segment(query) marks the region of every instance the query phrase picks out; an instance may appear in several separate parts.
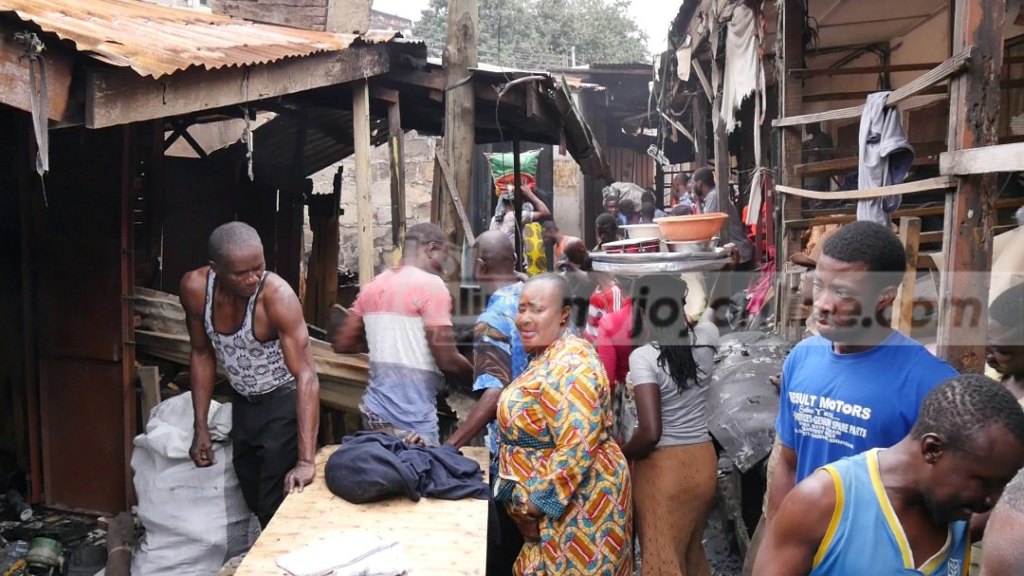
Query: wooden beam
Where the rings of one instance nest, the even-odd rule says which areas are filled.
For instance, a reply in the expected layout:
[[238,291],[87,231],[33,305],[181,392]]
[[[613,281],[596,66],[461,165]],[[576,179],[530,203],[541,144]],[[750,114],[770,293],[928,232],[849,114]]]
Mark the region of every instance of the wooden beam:
[[373,279],[375,272],[375,265],[373,223],[374,218],[371,191],[371,170],[370,161],[371,145],[368,83],[364,79],[353,83],[352,89],[353,111],[353,134],[355,158],[354,157],[357,204],[357,219],[358,265],[360,286],[365,287]]
[[390,102],[388,107],[389,129],[389,154],[392,224],[393,264],[397,266],[401,259],[404,246],[406,227],[406,181],[404,147],[404,133],[401,126],[400,106],[396,90],[394,102]]
[[[858,156],[852,156],[809,163],[798,164],[792,168],[798,177],[829,174],[841,174],[858,168],[859,160]],[[937,163],[933,158],[947,149],[945,143],[937,142],[928,143],[914,144],[915,152],[913,166],[928,165]]]
[[517,132],[513,132],[513,174],[514,180],[513,191],[514,217],[516,224],[516,232],[514,240],[516,259],[516,269],[525,273],[525,262],[523,242],[523,236],[519,231],[522,220],[523,197],[521,184],[522,182],[521,159],[521,141]]
[[[961,372],[980,372],[984,371],[990,272],[992,260],[992,236],[998,192],[995,174],[961,176],[956,193],[947,196],[945,216],[945,246],[939,293],[938,354]],[[952,21],[954,26],[952,38],[954,52],[973,45],[984,58],[972,58],[965,74],[953,80],[950,90],[949,150],[960,150],[997,144],[1000,95],[1000,75],[1004,46],[1002,34],[1006,8],[1006,0],[956,0]],[[965,317],[966,305],[977,311],[976,317]]]
[[1004,172],[1019,172],[1024,171],[1024,142],[1019,143],[1001,144],[970,149],[958,150],[941,154],[939,162],[941,175],[973,175]]
[[370,93],[372,98],[386,102],[390,104],[397,104],[399,101],[399,91],[378,85],[372,85]]
[[[920,244],[939,243],[943,242],[944,231],[934,231],[932,232],[925,232],[920,234]],[[1008,225],[997,226],[993,228],[993,237],[1005,232],[1010,231],[1018,227],[1014,224]]]
[[[712,107],[712,119],[713,135],[715,148],[714,152],[715,164],[714,168],[719,210],[728,216],[721,228],[726,231],[730,230],[731,222],[730,212],[725,208],[730,201],[730,157],[728,143],[728,135],[725,122],[722,118],[723,94],[720,90],[723,86],[724,66],[724,54],[717,54],[721,35],[724,31],[724,27],[718,26],[712,33],[710,38],[712,53],[711,67],[712,77],[712,87],[715,91]],[[720,243],[725,244],[729,242],[727,233],[722,233]]]
[[430,208],[430,222],[437,225],[440,225],[440,215],[443,198],[442,190],[443,190],[440,167],[437,160],[443,154],[442,145],[442,138],[435,139],[434,159],[432,177],[431,199]]
[[821,76],[876,74],[929,70],[941,65],[943,63],[911,63],[909,64],[881,65],[875,66],[858,67],[836,68],[814,69],[803,68],[790,70],[789,74],[802,78]]
[[[819,25],[819,30],[831,28],[838,28],[859,26],[885,24],[907,20],[919,20],[929,18],[931,14],[913,14],[915,15],[897,16],[885,18],[875,18],[864,20],[842,22]],[[899,36],[893,36],[894,38]]]
[[[696,146],[696,141],[694,135],[688,130],[680,123],[673,119],[663,112],[661,114],[663,118],[667,121],[677,130],[685,137],[689,140]],[[660,169],[660,164],[658,164],[657,168]]]
[[389,71],[384,78],[392,83],[400,85],[411,85],[432,90],[443,91],[445,87],[445,81],[442,69],[438,68],[429,68],[426,70],[419,70],[408,68],[400,68]]
[[[31,112],[31,90],[29,60],[24,57],[24,48],[12,39],[15,33],[25,31],[25,26],[7,22],[0,22],[0,103],[27,112]],[[47,44],[41,55],[46,64],[47,79],[48,107],[48,118],[53,121],[62,121],[72,114],[69,104],[75,57],[74,51],[66,50],[55,40]],[[37,64],[36,77],[37,86],[42,85]]]
[[706,108],[709,102],[702,98],[698,95],[694,95],[691,100],[692,114],[694,130],[695,162],[698,167],[708,166],[708,151],[706,129]]
[[[843,213],[834,215],[822,216],[786,221],[785,226],[797,229],[804,229],[814,226],[829,224],[840,224],[855,221],[857,217],[852,213]],[[943,215],[946,211],[945,205],[934,205],[921,207],[903,208],[899,209],[890,216],[893,221],[906,217],[921,217]],[[1014,209],[1024,206],[1024,199],[1018,198],[998,200],[995,205],[996,210],[1005,209]],[[922,233],[922,238],[929,238],[929,240],[921,239],[924,244],[935,240],[927,233]],[[993,230],[1005,231],[1002,227],[997,227]]]
[[[478,39],[479,21],[477,0],[450,0],[448,6],[448,21],[446,44],[443,55],[445,96],[444,151],[452,181],[449,192],[452,196],[458,194],[464,206],[469,204],[472,186],[472,167],[475,142],[475,112],[476,88],[471,76],[470,68],[478,66]],[[463,235],[459,233],[459,216],[454,202],[442,203],[440,215],[441,228],[454,247],[456,253],[461,255]],[[460,279],[460,270],[453,270],[449,280],[456,282]],[[457,301],[454,308],[459,308]]]
[[[801,66],[804,58],[804,3],[800,0],[786,0],[780,7],[783,29],[782,70]],[[802,163],[802,145],[800,132],[788,129],[781,134],[779,185],[794,186],[801,182],[794,169],[795,165]],[[779,114],[785,118],[798,115],[802,110],[803,85],[800,79],[788,74],[782,74],[779,91]],[[790,256],[801,250],[800,239],[784,224],[776,234],[778,271],[782,272],[782,266],[789,261]],[[776,292],[782,296],[778,300],[776,316],[781,324],[777,328],[782,336],[792,342],[797,341],[802,333],[802,327],[793,325],[788,308],[791,299],[780,289]],[[783,222],[801,218],[803,201],[798,197],[784,196],[779,199],[781,204],[781,218]]]
[[451,171],[443,157],[439,155],[436,159],[453,204],[457,213],[462,234],[464,234],[471,247],[475,244],[475,237],[464,206],[461,199],[461,195],[455,187],[455,183]]
[[370,45],[354,45],[343,51],[322,53],[300,58],[291,58],[245,68],[227,67],[211,70],[193,67],[157,79],[140,76],[132,70],[123,68],[93,69],[88,72],[86,84],[86,127],[96,128],[180,115],[279,96],[331,85],[342,84],[386,73],[391,68],[388,44]]
[[900,286],[893,307],[893,314],[890,326],[908,336],[911,334],[915,293],[921,229],[921,219],[916,217],[900,219],[900,240],[903,245],[906,255],[906,268],[903,281]]
[[[887,101],[887,106],[895,106],[903,100],[919,94],[923,91],[964,71],[975,62],[979,60],[972,46],[966,46],[951,58],[932,70],[891,93]],[[863,112],[864,104],[853,107],[840,109],[819,113],[803,115],[785,116],[773,121],[773,127],[793,127],[812,123],[845,119],[859,118]]]
[[827,200],[858,200],[883,197],[895,195],[907,195],[925,192],[950,189],[956,186],[956,179],[949,176],[943,176],[913,182],[876,188],[847,191],[838,191],[824,192],[805,190],[788,186],[776,185],[775,189],[779,192],[804,198]]
[[142,410],[141,417],[143,430],[146,429],[152,409],[161,401],[160,390],[160,377],[158,367],[152,366],[137,366],[136,371],[140,381],[142,396]]
[[[865,101],[869,95],[878,91],[873,91],[828,92],[824,93],[806,94],[802,98],[805,103],[820,102],[843,101]],[[933,95],[946,94],[949,89],[945,86],[934,86],[925,89],[918,93],[918,95]]]
[[695,58],[691,60],[693,68],[706,95],[709,102],[713,102],[714,99],[711,86],[703,70],[703,68],[698,59]]

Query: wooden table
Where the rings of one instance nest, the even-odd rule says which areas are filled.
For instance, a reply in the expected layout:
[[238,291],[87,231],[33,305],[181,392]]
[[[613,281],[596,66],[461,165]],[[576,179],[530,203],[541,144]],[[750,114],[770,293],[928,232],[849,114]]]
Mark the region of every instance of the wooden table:
[[[323,471],[328,458],[338,447],[329,446],[320,450],[316,458],[317,474],[314,482],[301,493],[289,495],[236,572],[236,576],[280,576],[289,574],[276,567],[275,560],[281,555],[298,550],[340,532],[365,530],[401,541],[410,566],[410,574],[416,576],[484,575],[486,567],[488,508],[488,501],[471,499],[456,501],[422,499],[416,503],[404,498],[397,498],[378,503],[355,505],[333,495],[326,486]],[[486,475],[489,455],[487,448],[463,448],[463,454],[477,461]]]

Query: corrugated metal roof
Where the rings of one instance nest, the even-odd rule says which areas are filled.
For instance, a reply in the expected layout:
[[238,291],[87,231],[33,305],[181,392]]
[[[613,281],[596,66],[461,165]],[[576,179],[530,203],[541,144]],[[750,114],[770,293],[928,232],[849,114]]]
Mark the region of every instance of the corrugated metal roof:
[[313,31],[257,23],[188,9],[163,6],[135,0],[0,0],[0,12],[15,12],[20,19],[33,22],[45,31],[74,43],[79,50],[115,66],[129,67],[144,76],[160,77],[195,65],[209,69],[267,63],[290,57],[305,56],[315,53],[344,50],[355,42],[386,42],[396,37],[395,31],[372,31],[362,36]]

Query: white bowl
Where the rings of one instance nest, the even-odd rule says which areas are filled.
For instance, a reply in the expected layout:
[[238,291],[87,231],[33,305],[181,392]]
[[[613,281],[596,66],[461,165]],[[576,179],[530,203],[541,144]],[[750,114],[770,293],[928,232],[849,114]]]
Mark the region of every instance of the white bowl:
[[713,251],[717,240],[712,238],[711,240],[691,241],[662,241],[663,251],[681,253],[709,252]]
[[626,235],[628,239],[641,239],[652,238],[657,239],[661,238],[658,224],[654,223],[647,224],[621,225],[620,224],[619,229],[625,231]]

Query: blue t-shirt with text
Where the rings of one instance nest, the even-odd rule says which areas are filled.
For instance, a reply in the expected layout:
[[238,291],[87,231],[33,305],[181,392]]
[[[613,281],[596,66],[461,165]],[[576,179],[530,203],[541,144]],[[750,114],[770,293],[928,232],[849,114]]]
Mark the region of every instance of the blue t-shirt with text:
[[895,331],[878,346],[864,352],[838,355],[833,349],[831,342],[820,336],[809,338],[796,346],[784,362],[779,413],[776,425],[777,437],[783,445],[794,450],[797,456],[796,482],[800,482],[820,467],[846,457],[856,455],[873,448],[888,448],[902,440],[915,423],[924,397],[934,388],[957,373],[949,364],[933,355],[921,344]]

